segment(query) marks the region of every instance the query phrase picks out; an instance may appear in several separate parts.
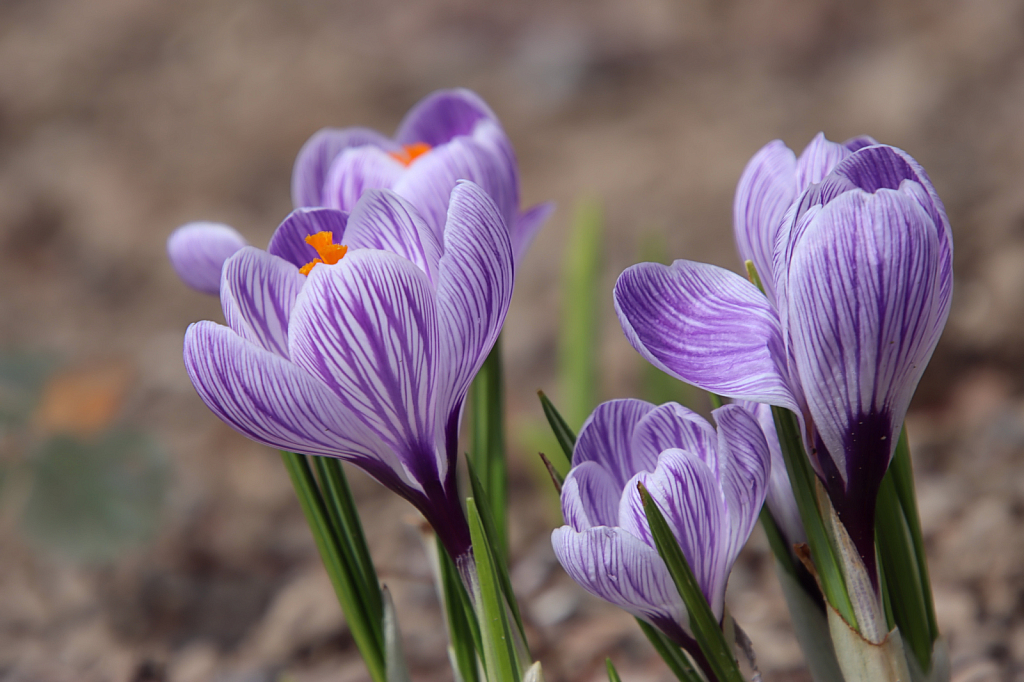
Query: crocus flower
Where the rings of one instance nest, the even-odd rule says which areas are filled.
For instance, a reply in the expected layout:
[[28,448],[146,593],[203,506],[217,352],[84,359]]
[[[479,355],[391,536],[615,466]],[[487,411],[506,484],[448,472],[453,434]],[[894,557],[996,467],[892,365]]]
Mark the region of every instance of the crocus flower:
[[906,152],[884,145],[865,145],[855,150],[818,139],[817,146],[830,154],[825,162],[805,153],[796,164],[796,185],[809,176],[810,183],[786,210],[778,207],[788,196],[773,189],[792,181],[788,164],[768,161],[786,157],[786,152],[774,142],[750,162],[737,198],[741,252],[758,266],[767,297],[745,278],[716,266],[680,260],[669,266],[647,263],[630,267],[619,277],[613,298],[627,339],[645,358],[668,373],[717,394],[789,408],[800,417],[811,460],[868,568],[874,567],[873,530],[876,492],[889,462],[911,398],[940,335],[949,311],[952,287],[952,247],[950,227],[942,205],[925,171]]
[[755,418],[739,405],[727,405],[714,411],[717,430],[695,413],[673,402],[658,406],[640,400],[630,399],[601,403],[582,427],[573,453],[572,469],[564,481],[561,500],[566,525],[552,532],[555,555],[570,576],[590,592],[655,625],[682,646],[699,655],[690,633],[686,608],[654,544],[636,485],[642,482],[664,514],[715,616],[722,619],[727,578],[735,559],[748,538],[765,498],[772,460],[763,434]]
[[314,134],[302,148],[295,162],[292,181],[292,195],[295,208],[324,206],[349,211],[367,189],[390,188],[413,204],[440,240],[445,223],[449,196],[458,179],[470,180],[481,186],[493,199],[508,227],[516,261],[520,260],[539,228],[553,210],[553,203],[540,204],[520,214],[519,207],[519,172],[514,150],[496,115],[480,97],[465,89],[435,91],[415,105],[403,119],[393,139],[367,128],[323,129]]
[[[276,232],[267,251],[245,246],[224,264],[220,293],[227,327],[207,321],[192,324],[186,333],[184,356],[187,371],[201,398],[219,418],[246,436],[270,446],[304,454],[334,456],[351,462],[412,502],[430,522],[454,559],[466,555],[470,544],[468,528],[456,489],[455,466],[459,420],[469,384],[496,340],[510,302],[513,280],[513,255],[504,219],[487,193],[472,183],[459,183],[452,193],[442,243],[411,204],[390,191],[367,191],[349,214],[327,208],[294,212]],[[312,263],[305,277],[299,269]]]

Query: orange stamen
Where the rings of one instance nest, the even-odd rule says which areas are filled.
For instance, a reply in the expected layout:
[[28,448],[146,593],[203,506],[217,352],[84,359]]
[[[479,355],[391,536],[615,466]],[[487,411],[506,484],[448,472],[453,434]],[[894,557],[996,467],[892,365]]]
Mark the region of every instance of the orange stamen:
[[329,231],[323,231],[306,237],[305,241],[316,250],[320,257],[315,259],[301,267],[299,271],[301,275],[308,275],[315,265],[319,263],[323,263],[331,265],[335,264],[343,258],[347,252],[348,247],[344,245],[333,244],[333,233]]
[[404,165],[408,166],[420,156],[431,150],[431,145],[422,142],[418,142],[413,144],[403,145],[403,150],[399,152],[390,152],[389,155],[390,156]]

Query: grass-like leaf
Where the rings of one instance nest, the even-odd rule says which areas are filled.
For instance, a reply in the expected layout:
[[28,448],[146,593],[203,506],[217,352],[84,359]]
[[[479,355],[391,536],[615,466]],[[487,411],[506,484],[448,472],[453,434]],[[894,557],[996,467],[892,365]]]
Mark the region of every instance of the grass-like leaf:
[[599,333],[599,312],[606,299],[600,284],[603,249],[603,212],[599,203],[591,200],[579,202],[574,214],[563,263],[561,322],[559,336],[559,373],[563,408],[569,424],[578,428],[596,404],[598,378],[597,371],[597,358]]
[[478,682],[478,667],[477,652],[483,652],[483,645],[478,624],[470,598],[460,577],[458,570],[440,540],[436,540],[436,551],[440,573],[442,593],[449,632],[451,658],[461,682]]
[[610,657],[606,658],[606,669],[609,682],[622,682],[620,677]]
[[543,391],[538,391],[538,396],[540,400],[544,414],[565,456],[566,464],[566,471],[571,465],[572,457],[576,439],[575,433]]
[[491,506],[487,501],[487,493],[476,474],[474,467],[467,461],[467,468],[474,499],[479,500],[478,508],[486,538],[494,555],[495,571],[499,585],[515,620],[520,640],[525,648],[526,643],[525,632],[517,601],[513,592],[508,567],[508,561],[506,555],[502,554],[494,541],[495,535],[495,524],[489,513]]
[[925,599],[924,603],[928,619],[932,642],[936,641],[940,635],[935,612],[927,560],[924,545],[923,534],[917,504],[911,455],[905,426],[901,432],[890,468],[895,489],[901,505],[913,543]]
[[638,484],[645,512],[656,547],[666,565],[680,595],[686,605],[692,632],[711,669],[719,682],[744,682],[736,660],[722,630],[709,605],[673,533],[655,502],[643,484]]
[[637,623],[655,650],[680,682],[705,682],[700,673],[696,670],[684,651],[659,630],[645,621],[638,618]]
[[857,622],[840,566],[831,546],[816,500],[816,478],[805,453],[797,419],[789,410],[773,406],[772,411],[786,467],[806,534],[813,562],[826,599],[846,621],[856,628]]
[[487,536],[478,506],[472,497],[467,502],[467,512],[471,535],[476,572],[474,590],[478,621],[482,640],[483,656],[488,682],[520,682],[522,672],[513,641],[513,633],[508,617],[493,550]]
[[916,658],[921,669],[927,673],[931,663],[932,635],[927,604],[930,600],[930,590],[921,583],[922,574],[911,531],[897,492],[892,469],[883,478],[878,495],[875,530],[880,560],[881,575],[884,579],[885,604],[891,613],[891,619],[899,629],[905,643]]
[[282,451],[282,458],[298,496],[299,501],[352,634],[374,682],[388,682],[385,660],[385,646],[382,620],[367,612],[361,600],[356,596],[361,585],[355,574],[356,562],[353,557],[347,556],[341,540],[333,528],[328,510],[306,457],[293,453]]
[[342,552],[352,566],[352,573],[359,586],[357,595],[364,605],[364,609],[372,620],[381,620],[384,615],[380,583],[371,558],[358,512],[340,460],[330,457],[315,456],[310,457],[319,480],[325,504],[336,533],[342,542]]
[[500,335],[474,380],[471,390],[471,423],[472,443],[471,456],[477,473],[487,492],[487,501],[494,524],[495,536],[492,542],[507,556],[507,467],[504,426],[504,389],[501,340]]

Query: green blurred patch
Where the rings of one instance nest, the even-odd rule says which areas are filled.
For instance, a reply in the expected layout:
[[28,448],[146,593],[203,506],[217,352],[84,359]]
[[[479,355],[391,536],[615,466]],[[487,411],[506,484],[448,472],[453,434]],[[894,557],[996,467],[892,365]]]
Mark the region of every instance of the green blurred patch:
[[15,351],[13,352],[0,352],[0,428],[9,429],[24,425],[28,422],[39,403],[43,387],[57,365],[55,358],[44,354]]
[[168,485],[169,466],[165,455],[148,436],[135,430],[114,428],[97,437],[87,439],[63,434],[52,436],[41,445],[28,464],[31,474],[31,491],[23,509],[20,528],[30,541],[44,548],[72,559],[90,563],[107,561],[126,550],[151,538],[157,528]]

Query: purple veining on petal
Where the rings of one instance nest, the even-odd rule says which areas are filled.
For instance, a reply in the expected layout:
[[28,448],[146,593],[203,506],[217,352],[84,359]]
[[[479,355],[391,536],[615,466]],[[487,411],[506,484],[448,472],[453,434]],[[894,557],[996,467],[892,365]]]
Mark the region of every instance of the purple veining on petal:
[[[190,325],[185,337],[184,358],[187,371],[200,397],[218,417],[248,437],[273,447],[308,454],[340,456],[364,466],[366,461],[380,461],[395,471],[402,471],[394,457],[380,439],[366,429],[323,384],[286,359],[243,339],[226,327],[206,321]],[[416,482],[406,477],[405,486],[416,487]]]
[[324,231],[333,232],[334,243],[344,243],[344,237],[349,216],[345,212],[327,208],[304,208],[295,210],[287,216],[272,236],[267,248],[268,253],[282,258],[298,268],[302,267],[318,257],[317,251],[305,241],[306,237]]
[[444,234],[444,253],[438,265],[437,300],[441,346],[446,372],[445,380],[440,389],[439,404],[449,419],[460,417],[462,404],[471,382],[498,338],[512,297],[514,277],[514,266],[511,246],[504,223],[493,202],[479,187],[467,182],[460,182],[454,189]]
[[752,531],[766,495],[771,473],[772,457],[761,426],[753,416],[740,405],[725,405],[712,413],[718,426],[719,440],[718,448],[720,467],[719,476],[720,484],[725,496],[726,526],[727,530],[723,541],[724,551],[729,565],[733,562]]
[[589,592],[638,616],[652,622],[667,621],[688,627],[687,611],[664,564],[654,549],[628,533],[618,528],[597,527],[578,534],[567,526],[552,531],[552,543],[556,557],[571,577]]
[[409,202],[389,190],[369,190],[356,205],[350,216],[344,243],[352,249],[368,248],[392,252],[405,258],[422,269],[432,284],[437,285],[438,267],[443,247],[415,209]]
[[416,207],[440,239],[446,222],[451,193],[459,180],[468,180],[480,186],[496,204],[506,227],[513,224],[518,212],[518,172],[514,155],[509,142],[497,124],[489,121],[482,121],[474,137],[458,137],[417,159],[394,185],[393,189]]
[[289,332],[289,349],[292,360],[319,379],[383,441],[391,447],[416,480],[443,480],[448,464],[445,454],[438,451],[439,435],[436,430],[438,333],[436,304],[426,275],[409,261],[385,251],[361,250],[350,253],[336,265],[313,268],[294,307]]
[[842,144],[835,143],[826,139],[822,133],[818,133],[808,146],[803,151],[798,159],[796,171],[796,183],[797,191],[801,192],[812,184],[820,183],[833,169],[840,162],[851,154],[849,148]]
[[328,171],[324,182],[321,202],[323,206],[351,212],[364,193],[373,189],[386,189],[394,187],[407,172],[406,166],[382,148],[367,146],[347,149],[337,156]]
[[720,395],[769,403],[796,410],[796,403],[788,384],[785,367],[786,357],[778,317],[765,297],[748,281],[731,272],[711,265],[679,260],[669,266],[653,263],[636,264],[621,274],[614,288],[615,307],[627,339],[652,364],[684,381]]
[[741,261],[751,260],[759,274],[770,302],[774,302],[772,259],[775,241],[786,211],[799,191],[796,182],[796,157],[779,139],[763,147],[748,163],[738,183],[734,203],[734,234]]
[[618,518],[618,505],[622,489],[612,477],[606,468],[595,462],[585,462],[573,468],[563,482],[562,505],[563,515],[567,524],[577,531],[581,532],[595,526],[616,526]]
[[588,461],[597,462],[609,471],[620,488],[641,469],[656,466],[656,461],[637,461],[631,447],[634,430],[643,418],[656,408],[651,404],[637,399],[622,399],[605,402],[599,405],[584,423],[579,432],[573,454],[572,463],[574,467]]
[[[633,456],[634,471],[641,470],[653,471],[656,466],[659,454],[667,449],[681,449],[703,456],[714,457],[718,437],[713,427],[693,411],[676,403],[665,403],[648,412],[637,424],[633,431],[630,446],[630,450]],[[717,471],[717,464],[709,461],[709,465]]]
[[246,240],[236,230],[224,224],[205,222],[193,222],[179,228],[168,237],[167,244],[167,254],[173,268],[184,283],[195,290],[216,296],[220,290],[221,274],[223,265],[230,256],[246,245]]
[[389,138],[373,130],[364,128],[348,128],[344,129],[324,128],[313,135],[302,147],[295,161],[292,177],[292,199],[295,208],[321,206],[323,190],[329,169],[334,161],[345,149],[368,146],[381,148],[386,151],[396,151],[401,147]]
[[230,258],[224,266],[221,291],[221,301],[227,325],[243,338],[265,349],[283,357],[288,357],[288,345],[287,332],[291,310],[305,279],[291,263],[253,247],[245,247]]

